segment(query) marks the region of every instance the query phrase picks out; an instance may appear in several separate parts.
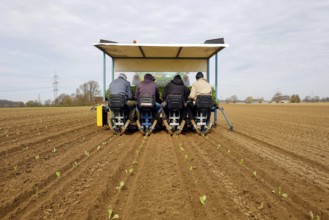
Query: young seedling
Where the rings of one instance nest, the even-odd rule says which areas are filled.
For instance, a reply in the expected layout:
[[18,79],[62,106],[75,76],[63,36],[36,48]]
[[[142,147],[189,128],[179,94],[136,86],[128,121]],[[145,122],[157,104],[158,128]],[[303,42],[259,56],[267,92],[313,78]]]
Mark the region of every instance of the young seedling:
[[[278,191],[278,195],[284,197],[284,198],[288,198],[288,194],[287,193],[283,193],[281,189],[281,186],[279,186]],[[276,194],[276,191],[274,190],[273,189],[272,193]]]
[[252,173],[255,178],[257,174],[257,172],[256,171],[252,171],[254,172]]
[[52,152],[54,153],[58,150],[56,148],[53,148]]
[[122,190],[125,185],[125,184],[122,180],[117,188],[116,186],[117,191],[120,192]]
[[39,189],[40,188],[36,187],[36,196],[38,199],[39,195]]
[[[118,214],[114,214],[113,210],[110,208],[109,210],[108,208],[108,212],[109,218],[110,220],[115,219],[119,219],[119,215]],[[113,213],[113,218],[112,216]]]
[[100,150],[101,148],[101,146],[99,144],[97,147],[97,150]]
[[185,159],[188,160],[188,155],[185,155]]
[[39,160],[40,158],[39,154],[38,156],[37,154],[35,157],[36,160]]
[[311,220],[321,220],[320,216],[317,215],[315,218],[312,211],[310,211],[310,214]]
[[16,165],[18,164],[14,165],[13,169],[14,167],[14,171],[17,171],[18,169],[18,165]]
[[201,204],[204,205],[205,205],[206,200],[206,196],[204,195],[199,198]]
[[131,168],[128,170],[126,169],[125,171],[128,176],[133,175],[134,170],[135,169]]
[[56,173],[55,173],[58,179],[59,177],[60,179],[61,173],[60,171],[56,171]]
[[180,148],[183,152],[184,150],[184,149],[181,145]]
[[191,171],[194,169],[193,166],[190,166],[189,169]]
[[245,160],[241,159],[240,160],[238,163],[241,165],[245,162],[243,161]]
[[85,154],[88,158],[90,155],[91,154],[87,151],[85,151]]
[[78,165],[79,164],[75,161],[73,164],[73,167],[77,167]]
[[221,146],[219,143],[216,148],[218,149],[216,150],[219,150]]

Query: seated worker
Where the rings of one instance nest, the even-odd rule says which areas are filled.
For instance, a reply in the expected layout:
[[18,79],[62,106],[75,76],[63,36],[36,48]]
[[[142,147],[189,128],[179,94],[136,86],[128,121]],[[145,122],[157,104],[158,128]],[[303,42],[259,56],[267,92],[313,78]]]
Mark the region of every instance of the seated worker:
[[[196,99],[198,95],[212,95],[212,89],[210,84],[204,78],[204,76],[202,72],[198,72],[196,75],[196,79],[197,81],[192,84],[192,86],[190,94],[188,98],[189,98],[189,100],[187,104],[187,109],[189,117],[193,126],[196,127],[195,120],[194,122],[194,117],[196,112],[196,108],[194,104]],[[211,109],[208,113],[208,120],[210,119]]]
[[[140,82],[136,88],[135,95],[135,99],[138,100],[138,98],[142,95],[147,94],[151,95],[155,97],[155,109],[156,113],[155,117],[157,121],[159,117],[161,111],[160,98],[159,92],[156,84],[154,81],[154,77],[149,73],[148,73],[144,75],[144,80]],[[140,120],[140,116],[138,113],[138,120]]]
[[117,79],[113,80],[111,83],[109,87],[110,97],[112,93],[113,94],[121,94],[125,95],[126,99],[126,103],[128,108],[129,114],[129,120],[132,120],[134,116],[134,112],[136,104],[137,104],[136,101],[130,100],[132,97],[130,82],[128,80],[127,82],[127,77],[124,73],[120,73]]
[[[184,84],[182,79],[180,75],[176,75],[173,80],[170,81],[166,86],[164,91],[162,95],[162,99],[164,100],[161,105],[163,110],[162,111],[162,117],[164,121],[166,119],[167,105],[167,97],[170,95],[180,95],[184,98],[183,99],[184,106],[189,94],[189,90],[188,89]],[[183,108],[182,120],[185,121],[185,108]]]

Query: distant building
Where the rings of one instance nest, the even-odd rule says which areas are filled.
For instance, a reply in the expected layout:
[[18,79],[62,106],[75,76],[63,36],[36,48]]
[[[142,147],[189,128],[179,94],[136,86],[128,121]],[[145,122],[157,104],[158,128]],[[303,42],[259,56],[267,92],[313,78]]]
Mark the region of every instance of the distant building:
[[260,99],[252,99],[251,103],[256,104],[257,103],[261,103],[265,100],[262,98]]
[[290,97],[287,95],[282,95],[279,93],[278,93],[274,95],[271,101],[271,102],[280,103],[290,103]]

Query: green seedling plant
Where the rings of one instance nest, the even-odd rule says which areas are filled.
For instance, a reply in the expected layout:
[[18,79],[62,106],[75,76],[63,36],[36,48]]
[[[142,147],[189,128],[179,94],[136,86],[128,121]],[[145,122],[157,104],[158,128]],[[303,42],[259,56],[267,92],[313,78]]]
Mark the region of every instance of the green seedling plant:
[[40,158],[39,154],[38,156],[37,154],[35,157],[36,160],[39,160]]
[[88,158],[90,155],[91,154],[87,151],[85,151],[85,154]]
[[17,171],[18,169],[18,165],[16,165],[18,164],[14,165],[13,169],[14,167],[14,171]]
[[36,187],[36,196],[38,199],[39,195],[39,189],[40,188]]
[[255,178],[257,176],[257,172],[256,171],[252,171],[254,172],[252,173]]
[[185,159],[188,160],[188,155],[185,155]]
[[100,150],[101,148],[101,146],[99,144],[97,147],[97,150]]
[[52,152],[54,153],[58,150],[56,148],[53,148]]
[[190,166],[189,169],[191,171],[194,169],[193,166]]
[[56,173],[55,173],[58,179],[59,177],[60,179],[61,173],[60,171],[56,171]]
[[204,194],[202,197],[201,195],[199,199],[201,204],[204,205],[205,205],[206,200],[206,196]]
[[218,149],[216,150],[219,150],[221,146],[219,143],[216,148]]
[[181,145],[180,148],[183,152],[184,150],[184,149]]
[[79,165],[76,161],[73,163],[73,167],[77,167]]
[[[278,195],[284,197],[284,198],[288,198],[288,194],[287,193],[283,193],[280,185],[278,188]],[[275,190],[271,191],[275,194],[276,194],[276,191]]]
[[125,171],[128,176],[133,175],[134,169],[132,168],[128,169],[129,170],[126,169]]
[[119,192],[124,188],[125,184],[122,180],[117,188],[116,186],[116,190]]
[[321,220],[320,216],[319,215],[315,215],[317,216],[315,217],[312,211],[310,211],[310,214],[311,220]]
[[241,165],[245,162],[243,161],[245,160],[241,159],[240,160],[238,163]]
[[115,219],[119,219],[119,215],[118,214],[114,214],[113,210],[111,209],[113,208],[109,208],[108,211],[109,218],[110,220]]

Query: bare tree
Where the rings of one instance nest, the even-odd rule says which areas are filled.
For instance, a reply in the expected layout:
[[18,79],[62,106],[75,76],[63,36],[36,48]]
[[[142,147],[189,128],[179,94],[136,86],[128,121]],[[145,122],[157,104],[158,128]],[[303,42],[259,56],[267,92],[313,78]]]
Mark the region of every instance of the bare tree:
[[238,99],[239,98],[235,95],[232,95],[230,98],[230,99],[232,103],[236,103]]
[[253,99],[253,97],[252,96],[248,96],[245,100],[246,103],[252,103]]
[[78,101],[79,104],[88,105],[93,104],[96,96],[100,95],[100,93],[99,84],[95,81],[89,81],[79,86],[79,87],[76,91],[76,97]]

